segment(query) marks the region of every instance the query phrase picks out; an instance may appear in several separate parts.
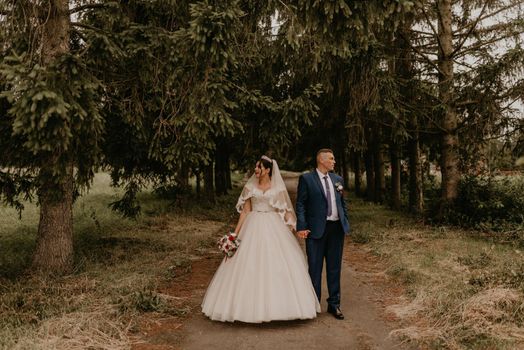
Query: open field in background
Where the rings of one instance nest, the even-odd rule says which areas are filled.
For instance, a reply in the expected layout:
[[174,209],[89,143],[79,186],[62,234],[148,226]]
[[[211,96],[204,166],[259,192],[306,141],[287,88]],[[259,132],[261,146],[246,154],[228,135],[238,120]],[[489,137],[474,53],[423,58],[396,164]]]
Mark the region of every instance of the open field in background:
[[226,230],[225,225],[235,213],[231,203],[236,200],[236,194],[220,198],[215,206],[201,206],[194,198],[180,201],[183,206],[173,207],[171,201],[158,198],[149,193],[144,193],[140,196],[142,215],[136,220],[124,219],[106,206],[118,198],[118,191],[109,186],[110,180],[108,174],[98,174],[89,193],[76,201],[74,211],[75,233],[75,274],[57,279],[38,278],[23,274],[30,264],[30,258],[34,246],[38,220],[38,210],[34,205],[28,204],[20,222],[14,209],[0,207],[0,349],[67,349],[104,348],[120,349],[129,348],[133,331],[138,327],[145,312],[151,317],[181,317],[189,311],[182,300],[158,292],[162,286],[173,282],[175,278],[191,271],[191,261],[213,248],[218,234]]
[[382,207],[351,199],[350,214],[352,221],[352,240],[361,244],[364,249],[380,258],[384,266],[384,274],[403,285],[405,294],[400,303],[388,307],[388,313],[400,321],[404,326],[394,331],[395,335],[431,349],[509,349],[524,348],[524,255],[519,245],[497,243],[485,237],[480,239],[477,233],[446,227],[426,226],[410,218]]

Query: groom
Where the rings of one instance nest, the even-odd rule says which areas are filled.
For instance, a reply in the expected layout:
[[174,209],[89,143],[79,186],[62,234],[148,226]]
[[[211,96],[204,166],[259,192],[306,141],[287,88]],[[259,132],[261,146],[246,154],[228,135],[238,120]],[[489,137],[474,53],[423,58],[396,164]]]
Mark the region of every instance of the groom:
[[328,303],[328,312],[338,319],[345,319],[340,309],[340,278],[344,236],[349,233],[350,227],[345,202],[342,195],[343,185],[343,178],[331,172],[334,168],[335,160],[332,149],[322,149],[317,152],[317,168],[313,171],[300,176],[297,192],[296,212],[297,216],[297,235],[302,238],[306,238],[306,249],[310,278],[320,302],[323,261],[326,260],[327,285],[329,294]]

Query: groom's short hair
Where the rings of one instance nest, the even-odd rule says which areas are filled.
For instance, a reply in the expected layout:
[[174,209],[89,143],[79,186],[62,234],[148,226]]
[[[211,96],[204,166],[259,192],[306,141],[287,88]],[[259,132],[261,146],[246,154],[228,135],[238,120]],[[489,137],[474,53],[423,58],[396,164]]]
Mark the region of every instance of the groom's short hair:
[[318,150],[317,155],[317,157],[321,155],[319,154],[325,153],[329,153],[334,154],[334,153],[331,149],[325,148]]
[[318,165],[319,159],[320,161],[321,154],[325,153],[329,153],[334,154],[334,153],[331,149],[325,148],[318,150],[316,158],[316,159]]

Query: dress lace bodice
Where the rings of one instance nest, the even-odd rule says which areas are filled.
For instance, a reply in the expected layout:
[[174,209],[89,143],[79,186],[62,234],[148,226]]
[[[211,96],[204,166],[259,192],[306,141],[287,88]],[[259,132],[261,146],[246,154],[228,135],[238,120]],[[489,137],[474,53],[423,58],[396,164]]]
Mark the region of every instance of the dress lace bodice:
[[289,197],[285,188],[270,188],[264,192],[254,185],[248,183],[244,188],[237,202],[236,208],[239,213],[241,213],[247,200],[251,200],[251,210],[254,212],[275,212],[279,214],[281,218],[290,228],[294,228],[296,224],[296,217]]
[[252,211],[257,212],[276,212],[276,208],[272,207],[270,203],[271,196],[275,197],[270,190],[263,192],[256,187],[253,191],[253,197],[251,197]]

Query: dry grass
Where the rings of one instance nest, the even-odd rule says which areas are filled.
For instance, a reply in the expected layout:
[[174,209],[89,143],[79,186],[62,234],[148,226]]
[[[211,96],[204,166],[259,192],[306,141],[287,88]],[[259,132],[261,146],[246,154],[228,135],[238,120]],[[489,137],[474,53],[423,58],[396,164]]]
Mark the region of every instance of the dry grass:
[[131,345],[128,337],[129,325],[122,324],[118,322],[107,311],[104,306],[96,310],[89,312],[77,312],[65,314],[60,317],[52,318],[45,321],[40,325],[30,337],[21,337],[12,349],[26,349],[30,348],[51,349],[128,349]]
[[390,267],[385,271],[390,278],[403,284],[407,295],[388,307],[387,311],[397,317],[403,326],[391,333],[422,348],[437,349],[509,349],[524,348],[524,265],[521,253],[517,246],[492,242],[487,239],[476,238],[471,232],[445,227],[426,226],[398,213],[359,201],[354,201],[351,206],[352,223],[354,235],[369,251],[383,259],[383,263]]
[[[172,283],[180,274],[190,271],[192,262],[213,248],[217,235],[224,230],[233,212],[233,197],[224,197],[214,206],[203,207],[189,199],[182,208],[172,208],[169,201],[159,200],[147,193],[142,196],[143,215],[137,220],[123,219],[108,209],[106,204],[116,198],[115,190],[109,187],[107,175],[97,175],[94,189],[75,204],[75,221],[76,273],[62,278],[44,278],[21,274],[28,265],[24,258],[29,257],[35,240],[34,231],[23,231],[28,222],[34,225],[36,210],[30,209],[21,222],[0,222],[4,234],[0,238],[0,253],[4,254],[2,261],[4,275],[0,274],[0,349],[129,349],[133,341],[132,334],[138,331],[140,321],[145,314],[152,318],[180,317],[189,312],[175,295],[166,295],[158,292],[160,284]],[[3,208],[3,212],[11,212],[9,208]],[[2,245],[6,240],[10,245]]]

